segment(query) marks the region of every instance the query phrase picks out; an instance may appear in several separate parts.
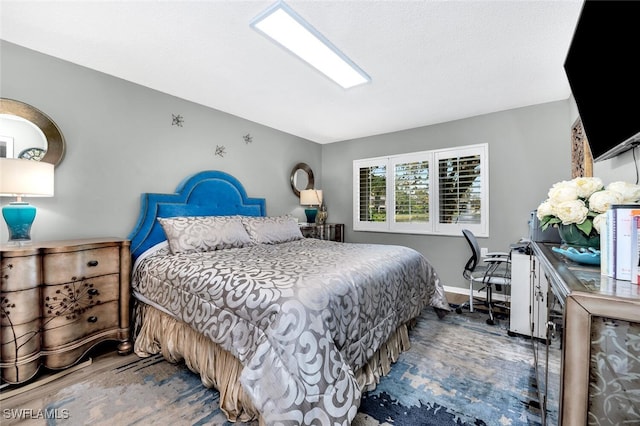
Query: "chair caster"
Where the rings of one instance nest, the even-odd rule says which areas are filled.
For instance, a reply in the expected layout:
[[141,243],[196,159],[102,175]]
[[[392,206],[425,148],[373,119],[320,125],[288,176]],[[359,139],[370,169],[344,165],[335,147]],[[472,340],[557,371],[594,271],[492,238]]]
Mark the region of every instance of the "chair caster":
[[455,310],[457,314],[461,314],[462,313],[462,309],[458,307],[458,308],[455,309]]
[[493,319],[490,318],[486,320],[486,323],[489,325],[495,325],[495,323]]

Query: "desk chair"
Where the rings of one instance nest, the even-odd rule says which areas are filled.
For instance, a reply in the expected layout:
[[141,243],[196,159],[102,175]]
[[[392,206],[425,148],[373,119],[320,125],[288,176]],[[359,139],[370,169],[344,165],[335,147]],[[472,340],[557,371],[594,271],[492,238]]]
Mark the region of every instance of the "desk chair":
[[485,321],[490,325],[494,325],[494,320],[493,309],[494,305],[492,297],[494,288],[499,291],[504,291],[505,287],[510,286],[511,282],[511,265],[510,254],[505,252],[495,252],[487,253],[486,258],[480,263],[481,258],[480,249],[475,236],[470,230],[464,229],[462,232],[471,249],[472,253],[464,268],[463,273],[464,278],[469,281],[469,302],[462,305],[456,309],[456,313],[461,313],[463,308],[468,306],[471,313],[473,309],[474,295],[473,297],[474,284],[479,283],[484,286],[479,291],[486,290],[487,295],[484,303],[488,306],[489,314],[489,318]]

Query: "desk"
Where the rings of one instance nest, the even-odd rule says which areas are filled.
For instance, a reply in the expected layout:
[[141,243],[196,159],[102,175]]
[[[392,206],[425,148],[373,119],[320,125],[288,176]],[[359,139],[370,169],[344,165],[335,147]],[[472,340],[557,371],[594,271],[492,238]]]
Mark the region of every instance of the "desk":
[[560,425],[615,424],[640,424],[640,287],[627,281],[616,280],[601,275],[599,267],[581,265],[567,259],[553,251],[554,243],[532,243],[534,254],[549,284],[548,305],[557,300],[562,310],[563,322],[559,420]]

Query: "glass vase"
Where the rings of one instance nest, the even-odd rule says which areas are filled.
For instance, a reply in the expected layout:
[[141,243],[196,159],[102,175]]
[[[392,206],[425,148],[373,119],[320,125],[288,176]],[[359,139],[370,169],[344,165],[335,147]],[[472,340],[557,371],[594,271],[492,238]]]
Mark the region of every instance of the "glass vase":
[[593,231],[590,236],[585,235],[582,231],[579,230],[575,224],[563,225],[565,224],[560,224],[558,228],[559,234],[563,243],[569,246],[583,247],[586,248],[590,247],[596,249],[600,249],[600,238],[599,234]]

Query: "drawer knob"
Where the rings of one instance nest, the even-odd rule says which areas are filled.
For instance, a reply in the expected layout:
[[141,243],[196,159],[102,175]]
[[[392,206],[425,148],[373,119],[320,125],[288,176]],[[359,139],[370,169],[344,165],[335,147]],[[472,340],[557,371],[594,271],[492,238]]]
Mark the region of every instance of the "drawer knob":
[[98,295],[99,293],[98,289],[92,288],[88,290],[88,294],[92,296]]
[[98,318],[95,316],[92,316],[88,317],[87,321],[90,323],[94,323],[98,321]]
[[91,261],[87,262],[87,266],[91,267],[95,267],[99,265],[97,264],[100,263],[96,260],[89,260]]

